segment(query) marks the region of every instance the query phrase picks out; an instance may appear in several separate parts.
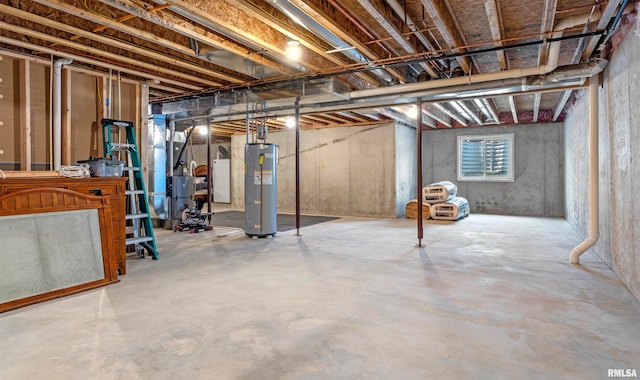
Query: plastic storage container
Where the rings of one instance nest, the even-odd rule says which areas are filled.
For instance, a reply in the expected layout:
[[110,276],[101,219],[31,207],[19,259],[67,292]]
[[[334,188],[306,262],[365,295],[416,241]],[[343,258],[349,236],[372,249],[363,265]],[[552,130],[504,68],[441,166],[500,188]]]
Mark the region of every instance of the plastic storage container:
[[88,164],[92,177],[118,177],[122,176],[124,168],[124,161],[118,160],[100,158],[98,159],[78,161],[78,163]]

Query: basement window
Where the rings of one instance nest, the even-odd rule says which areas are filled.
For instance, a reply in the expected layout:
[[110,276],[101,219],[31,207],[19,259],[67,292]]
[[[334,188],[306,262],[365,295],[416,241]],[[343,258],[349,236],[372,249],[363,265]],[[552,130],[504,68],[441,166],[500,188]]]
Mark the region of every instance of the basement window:
[[458,136],[457,140],[458,160],[457,181],[486,181],[505,182],[514,181],[513,168],[514,167],[513,160],[514,134],[487,135],[463,136]]

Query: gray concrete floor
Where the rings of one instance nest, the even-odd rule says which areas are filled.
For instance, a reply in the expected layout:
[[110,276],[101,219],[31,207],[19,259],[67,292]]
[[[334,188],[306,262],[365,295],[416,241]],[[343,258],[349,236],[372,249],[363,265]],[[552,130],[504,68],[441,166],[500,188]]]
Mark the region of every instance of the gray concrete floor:
[[253,240],[226,228],[217,230],[224,238],[211,233],[191,234],[157,230],[161,260],[129,260],[129,271],[120,283],[84,293],[0,314],[0,379],[498,379],[606,379],[608,369],[640,369],[640,305],[598,257],[587,251],[580,267],[568,264],[568,253],[579,240],[572,228],[562,219],[474,215],[455,223],[434,223],[425,225],[425,249],[416,248],[414,220],[343,219],[302,229],[302,238],[291,232],[280,233],[275,239]]

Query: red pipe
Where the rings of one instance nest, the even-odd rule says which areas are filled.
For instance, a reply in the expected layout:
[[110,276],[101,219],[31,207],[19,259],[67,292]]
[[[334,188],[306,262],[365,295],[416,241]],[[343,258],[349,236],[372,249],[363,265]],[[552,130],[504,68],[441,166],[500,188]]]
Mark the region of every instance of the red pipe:
[[394,55],[380,42],[380,40],[374,35],[363,25],[354,17],[349,13],[339,4],[334,0],[327,0],[329,4],[330,4],[334,7],[339,11],[349,20],[372,40],[379,40],[374,42],[378,45],[390,56]]

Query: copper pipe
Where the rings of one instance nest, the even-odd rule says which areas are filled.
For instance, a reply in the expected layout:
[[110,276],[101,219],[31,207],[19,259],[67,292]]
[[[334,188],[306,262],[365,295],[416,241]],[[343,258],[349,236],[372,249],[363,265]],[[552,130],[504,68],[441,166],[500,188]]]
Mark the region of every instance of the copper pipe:
[[580,10],[584,8],[606,5],[609,1],[604,1],[594,4],[589,4],[581,6],[578,6],[561,10],[556,10],[556,14],[566,13]]
[[[306,72],[262,79],[257,80],[239,85],[222,86],[216,89],[218,91],[227,91],[239,88],[248,88],[275,83],[284,82],[322,76],[333,76],[360,71],[369,70],[373,67],[387,68],[396,65],[406,65],[418,60],[432,60],[442,58],[454,58],[459,56],[479,54],[501,50],[531,46],[542,43],[542,40],[536,40],[513,45],[509,45],[461,53],[457,53],[447,56],[442,56],[439,53],[462,48],[463,47],[456,47],[452,49],[442,49],[434,51],[411,54],[403,56],[374,60],[364,63],[357,63],[339,66],[316,71],[312,73]],[[550,38],[549,41],[558,41],[585,37],[587,36],[601,34],[601,32],[592,32],[585,35],[579,35]],[[184,96],[191,96],[202,95],[211,91],[209,90],[202,90],[184,94]],[[494,41],[466,46],[472,46],[493,45]],[[530,36],[513,38],[502,40],[503,41],[515,40],[523,38],[529,38]],[[565,31],[579,30],[581,27],[562,29]],[[552,33],[542,33],[531,36],[538,36]],[[170,97],[169,99],[175,99],[175,97]],[[165,100],[161,98],[156,101]]]
[[[128,14],[123,16],[122,16],[117,19],[117,22],[123,22],[134,18],[138,16],[132,14]],[[160,10],[165,9],[171,6],[170,4],[165,4],[150,9],[147,11],[152,12]],[[92,29],[92,32],[96,33],[104,30],[110,28],[107,26],[99,26]],[[69,38],[70,42],[78,39],[82,37],[78,35],[74,35]],[[50,47],[56,46],[58,44],[52,44]]]
[[[369,30],[339,4],[334,0],[327,0],[329,4],[330,4],[334,7],[339,11],[359,29],[364,33],[370,38],[374,39],[376,36],[372,34]],[[380,42],[376,42],[388,55],[392,55],[391,52]]]
[[[409,36],[415,34],[434,30],[438,30],[437,29],[436,27],[432,27],[430,28],[426,28],[420,29],[413,31],[401,33],[401,35],[405,36]],[[366,45],[384,41],[391,40],[394,38],[392,37],[386,37],[384,38],[370,41],[363,43]]]

